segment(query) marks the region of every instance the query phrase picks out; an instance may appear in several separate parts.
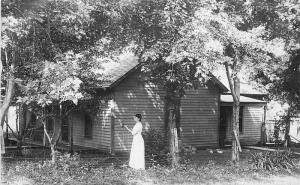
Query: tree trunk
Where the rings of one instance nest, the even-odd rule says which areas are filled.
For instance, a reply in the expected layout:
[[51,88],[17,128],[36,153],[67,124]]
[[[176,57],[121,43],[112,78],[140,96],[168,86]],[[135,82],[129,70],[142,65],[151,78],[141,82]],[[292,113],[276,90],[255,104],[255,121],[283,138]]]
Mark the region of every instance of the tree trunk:
[[55,148],[55,144],[51,143],[50,142],[51,154],[51,162],[53,165],[56,161],[56,155]]
[[233,104],[233,111],[232,128],[232,161],[235,165],[236,164],[239,162],[239,148],[238,144],[239,140],[239,104],[235,102]]
[[5,116],[8,110],[9,106],[10,105],[14,90],[15,82],[13,77],[11,77],[7,80],[8,84],[7,85],[5,97],[2,104],[1,103],[0,114],[1,127],[3,127],[4,121]]
[[48,139],[51,151],[51,160],[52,158],[51,162],[54,164],[56,161],[56,157],[55,146],[55,142],[53,142],[53,137],[51,138],[46,128],[46,123],[47,122],[43,121],[44,133],[45,134],[47,139]]
[[284,147],[286,148],[290,147],[290,145],[291,141],[289,133],[290,133],[290,116],[291,118],[290,114],[290,110],[288,110],[288,114],[287,115],[284,119],[286,125],[285,130],[285,138]]
[[238,164],[239,162],[239,123],[239,119],[240,101],[240,81],[238,77],[234,77],[234,89],[232,93],[233,96],[235,96],[235,98],[233,98],[233,115],[232,126],[233,130],[232,135],[233,136],[232,143],[232,160],[233,164]]
[[23,144],[22,139],[18,138],[17,141],[17,149],[20,150],[21,150]]
[[[0,142],[0,163],[2,159],[2,157],[1,155],[5,153],[4,137],[3,132],[4,119],[7,113],[9,106],[10,105],[13,94],[15,82],[14,83],[14,79],[11,75],[7,81],[8,84],[7,84],[5,97],[2,104],[2,102],[0,102],[0,124],[1,122],[0,126],[1,132],[0,137],[0,141],[4,141],[2,142],[4,143]],[[0,81],[2,80],[1,78],[2,76],[0,76]],[[2,75],[2,69],[1,71],[1,75]],[[0,61],[1,64],[3,62],[1,61]],[[0,95],[1,97],[1,92]],[[0,22],[1,24],[1,20]],[[1,56],[1,52],[0,54]]]
[[166,92],[165,107],[165,122],[166,136],[168,136],[169,140],[169,149],[172,159],[171,158],[172,163],[172,167],[174,167],[178,166],[179,158],[178,140],[177,127],[178,123],[176,123],[176,119],[178,115],[175,114],[177,113],[176,106],[178,101],[174,92],[175,91],[169,90],[173,88],[169,88]]
[[69,124],[69,151],[72,155],[74,151],[73,140],[73,121],[70,121]]
[[[1,95],[2,97],[1,91],[2,83],[1,85],[2,79],[2,74],[3,66],[1,57],[2,55],[2,15],[1,17],[2,13],[2,1],[0,0],[0,104],[2,101]],[[0,143],[0,183],[2,183],[2,155],[5,151],[5,148],[2,148],[6,146],[4,146]],[[1,128],[0,133],[1,133],[3,133],[3,127],[2,122],[0,125],[0,130]],[[4,139],[3,136],[4,138],[3,134],[2,135],[0,134],[0,142],[1,142],[1,139]],[[1,118],[3,117],[0,117],[0,120],[2,120]]]
[[226,73],[230,88],[233,99],[233,110],[232,115],[233,113],[232,126],[232,163],[234,164],[238,164],[239,162],[239,151],[240,147],[239,143],[239,119],[240,99],[240,81],[237,75],[236,75],[233,77],[230,75],[228,63],[225,63]]
[[266,130],[267,132],[266,125],[266,112],[267,108],[268,107],[264,106],[264,112],[262,125],[261,130],[261,145],[265,145],[267,141],[267,135]]
[[174,169],[177,165],[178,166],[179,159],[178,146],[178,142],[177,131],[175,123],[175,114],[174,109],[170,109],[169,127],[170,135],[170,139],[169,137],[170,143],[170,151],[172,158],[172,166]]

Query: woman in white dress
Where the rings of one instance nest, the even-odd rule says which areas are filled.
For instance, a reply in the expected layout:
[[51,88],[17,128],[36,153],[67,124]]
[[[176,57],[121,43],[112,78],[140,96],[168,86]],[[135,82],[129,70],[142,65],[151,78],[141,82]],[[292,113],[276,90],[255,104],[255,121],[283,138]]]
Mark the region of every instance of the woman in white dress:
[[142,131],[143,127],[141,121],[142,117],[141,114],[136,114],[134,117],[135,125],[132,130],[130,129],[125,125],[124,126],[133,136],[132,146],[131,148],[129,164],[130,167],[136,169],[145,169],[145,152],[144,141],[142,135]]

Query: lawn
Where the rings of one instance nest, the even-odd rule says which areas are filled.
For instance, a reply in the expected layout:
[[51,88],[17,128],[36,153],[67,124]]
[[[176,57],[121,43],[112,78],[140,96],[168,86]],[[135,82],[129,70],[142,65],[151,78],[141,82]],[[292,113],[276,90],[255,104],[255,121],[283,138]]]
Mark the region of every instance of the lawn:
[[[300,176],[298,169],[291,171],[284,170],[268,171],[254,168],[249,164],[250,154],[259,151],[245,150],[241,153],[241,161],[239,166],[233,166],[230,162],[230,150],[224,150],[220,153],[208,150],[199,150],[196,154],[188,155],[183,158],[182,163],[178,168],[172,169],[168,167],[158,166],[151,166],[149,163],[146,171],[136,171],[129,168],[125,165],[127,160],[126,156],[118,158],[101,157],[97,154],[93,155],[84,155],[71,157],[67,155],[62,155],[59,159],[58,165],[52,166],[46,159],[38,160],[29,160],[7,161],[6,165],[5,180],[7,184],[37,184],[92,184],[115,185],[129,185],[177,184],[191,185],[202,184],[243,184],[247,185],[262,184],[278,185],[285,184],[299,184]],[[299,166],[299,159],[296,157],[295,161]]]

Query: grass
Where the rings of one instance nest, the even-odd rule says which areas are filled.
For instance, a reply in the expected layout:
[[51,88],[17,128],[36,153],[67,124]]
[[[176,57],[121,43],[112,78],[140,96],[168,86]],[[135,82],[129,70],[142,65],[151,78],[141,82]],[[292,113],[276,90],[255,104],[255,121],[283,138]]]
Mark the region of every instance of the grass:
[[[193,155],[186,156],[182,161],[181,165],[174,169],[160,166],[153,166],[144,171],[136,171],[131,169],[124,165],[110,165],[116,163],[121,164],[122,162],[116,160],[105,158],[94,158],[91,160],[77,156],[62,155],[59,159],[57,165],[53,166],[46,160],[29,160],[16,161],[13,163],[8,163],[8,167],[6,173],[6,181],[17,184],[21,182],[27,182],[27,184],[88,184],[119,185],[149,185],[160,184],[164,185],[171,184],[182,184],[186,185],[205,184],[246,184],[244,185],[265,184],[275,185],[284,184],[298,184],[299,174],[297,170],[292,172],[283,170],[279,171],[266,171],[253,168],[248,162],[251,150],[243,150],[241,157],[241,161],[239,166],[230,165],[230,150],[224,150],[222,154],[214,151],[212,153],[206,150],[202,150]],[[296,163],[299,164],[298,158]],[[120,161],[126,161],[126,159]]]

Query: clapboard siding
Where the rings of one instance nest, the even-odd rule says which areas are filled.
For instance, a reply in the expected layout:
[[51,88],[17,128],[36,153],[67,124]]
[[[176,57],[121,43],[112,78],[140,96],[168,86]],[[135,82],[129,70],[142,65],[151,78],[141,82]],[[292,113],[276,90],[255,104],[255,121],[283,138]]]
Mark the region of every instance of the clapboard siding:
[[123,80],[121,84],[114,89],[114,100],[116,105],[114,109],[116,117],[115,122],[115,151],[129,151],[131,147],[132,135],[128,131],[123,128],[121,128],[120,123],[126,124],[129,128],[133,128],[134,124],[133,116],[138,113],[142,114],[143,118],[142,121],[144,128],[149,128],[162,129],[164,121],[164,90],[153,85],[149,83],[143,84],[137,79],[141,79],[140,73],[133,73]]
[[263,106],[245,106],[244,109],[243,126],[244,126],[243,130],[243,134],[240,135],[240,139],[242,144],[255,144],[259,142],[260,141],[261,133],[261,129],[263,118],[264,111]]
[[192,145],[196,147],[213,146],[217,146],[218,142],[218,125],[219,117],[218,119],[219,111],[219,97],[220,95],[218,90],[212,86],[207,86],[205,87],[201,87],[195,90],[186,90],[186,94],[183,98],[181,102],[181,117],[180,121],[181,125],[181,139],[184,144]]
[[[261,135],[261,129],[263,118],[264,111],[263,106],[264,105],[249,104],[245,104],[247,105],[243,105],[243,131],[240,135],[240,140],[241,144],[245,145],[249,145],[256,144],[260,141]],[[232,127],[231,123],[232,119],[232,111],[227,112],[231,114],[228,115],[227,124],[227,130],[226,139],[231,142],[231,135]]]
[[76,145],[94,148],[107,151],[110,149],[111,135],[111,129],[110,110],[107,106],[101,110],[98,110],[96,114],[94,115],[93,116],[90,112],[89,114],[92,118],[92,137],[87,139],[84,135],[85,128],[85,124],[84,115],[88,113],[78,112],[74,112],[69,116],[69,120],[73,126],[73,144]]

